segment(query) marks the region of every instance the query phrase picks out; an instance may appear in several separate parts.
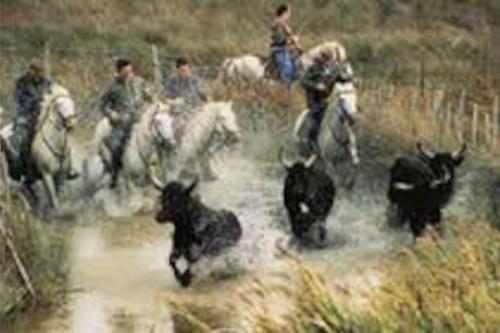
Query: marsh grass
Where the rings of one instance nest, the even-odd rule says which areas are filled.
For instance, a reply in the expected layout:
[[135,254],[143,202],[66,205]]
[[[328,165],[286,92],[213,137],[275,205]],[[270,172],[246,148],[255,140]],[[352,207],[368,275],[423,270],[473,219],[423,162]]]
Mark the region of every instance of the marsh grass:
[[[186,303],[170,303],[176,314],[184,313],[183,319],[194,322],[187,332],[211,332],[221,327],[220,318],[233,318],[238,315],[242,320],[235,330],[264,333],[285,332],[490,332],[496,332],[500,324],[500,235],[483,221],[454,221],[449,238],[444,240],[431,233],[413,245],[402,248],[386,258],[379,268],[382,276],[377,286],[340,287],[323,279],[320,275],[295,259],[291,260],[289,273],[278,283],[256,281],[242,293],[238,302],[231,304],[232,312],[223,311],[212,318],[205,310],[202,316],[198,316],[199,305]],[[360,297],[366,298],[367,302],[360,306],[358,302],[348,301]]]
[[12,258],[12,254],[7,247],[4,238],[0,236],[0,319],[12,312],[28,305],[48,306],[63,301],[66,291],[66,285],[69,268],[68,247],[68,240],[70,233],[64,227],[43,223],[32,217],[30,211],[21,200],[13,200],[11,205],[7,209],[3,206],[2,213],[2,218],[8,234],[13,243],[22,263],[26,269],[35,291],[35,299],[30,296],[21,278],[19,271]]

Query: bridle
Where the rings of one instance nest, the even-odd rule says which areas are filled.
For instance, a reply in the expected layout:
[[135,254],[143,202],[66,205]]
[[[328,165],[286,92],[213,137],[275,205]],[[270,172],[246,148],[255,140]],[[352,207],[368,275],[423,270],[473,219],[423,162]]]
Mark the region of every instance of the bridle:
[[[148,127],[148,130],[151,135],[153,146],[158,150],[160,150],[166,146],[166,139],[162,137],[161,133],[161,129],[159,128],[159,124],[157,123],[156,118],[161,111],[161,103],[156,103],[155,109],[151,116]],[[138,149],[138,153],[144,165],[147,166],[149,165],[149,161],[147,157],[145,157],[143,152],[140,148],[139,138],[137,135],[136,140]]]
[[[52,97],[49,104],[45,106],[46,110],[42,113],[42,117],[37,127],[36,132],[40,134],[43,141],[50,151],[55,157],[61,161],[65,158],[65,154],[68,140],[66,135],[64,135],[64,141],[63,148],[62,152],[57,150],[47,137],[43,130],[44,125],[48,122],[56,129],[66,134],[68,129],[65,123],[67,119],[63,118],[61,114],[54,109],[57,101],[61,98],[70,98],[69,95],[63,94]],[[59,117],[61,125],[55,121],[54,116]]]

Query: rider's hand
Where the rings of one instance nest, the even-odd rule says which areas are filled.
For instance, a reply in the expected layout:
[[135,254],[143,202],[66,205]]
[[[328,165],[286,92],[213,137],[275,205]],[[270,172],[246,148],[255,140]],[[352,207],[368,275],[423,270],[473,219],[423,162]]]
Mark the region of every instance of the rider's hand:
[[109,114],[110,121],[113,123],[117,123],[120,122],[121,118],[119,113],[115,111],[111,111]]

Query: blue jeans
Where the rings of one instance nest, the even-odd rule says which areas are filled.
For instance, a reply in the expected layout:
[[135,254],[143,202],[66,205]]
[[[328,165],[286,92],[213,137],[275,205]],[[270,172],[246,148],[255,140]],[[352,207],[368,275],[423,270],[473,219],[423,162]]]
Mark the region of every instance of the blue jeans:
[[307,102],[309,110],[309,117],[311,124],[310,130],[308,134],[308,138],[311,149],[319,151],[319,146],[318,139],[321,129],[321,125],[327,106],[325,103],[316,102],[309,99]]
[[280,80],[281,80],[289,86],[294,79],[296,70],[295,66],[295,62],[291,53],[284,48],[274,48],[272,51],[273,59],[278,69]]

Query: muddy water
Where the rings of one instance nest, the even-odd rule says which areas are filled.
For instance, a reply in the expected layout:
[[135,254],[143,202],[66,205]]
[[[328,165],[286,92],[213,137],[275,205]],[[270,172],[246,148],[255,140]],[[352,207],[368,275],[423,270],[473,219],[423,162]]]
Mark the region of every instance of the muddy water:
[[[238,216],[243,226],[244,234],[242,241],[228,256],[214,262],[200,262],[198,282],[188,290],[182,290],[175,281],[167,264],[167,258],[170,247],[169,237],[172,231],[170,227],[155,225],[150,214],[140,217],[128,218],[102,219],[96,223],[81,223],[75,228],[72,241],[72,258],[71,285],[73,290],[66,305],[52,312],[33,316],[29,323],[19,323],[8,331],[25,333],[94,332],[172,332],[172,327],[169,314],[162,300],[167,296],[181,297],[192,296],[215,301],[226,298],[234,297],[234,291],[251,277],[261,277],[274,272],[286,271],[288,266],[277,252],[277,245],[286,247],[288,243],[285,214],[281,202],[281,180],[283,175],[279,165],[258,163],[241,156],[222,160],[218,166],[221,176],[219,181],[201,185],[199,193],[207,205],[232,209]],[[359,283],[354,277],[357,273],[354,268],[361,264],[376,269],[378,255],[396,241],[380,230],[384,208],[374,202],[365,201],[361,210],[360,203],[345,199],[341,199],[336,202],[333,214],[328,222],[330,245],[327,249],[299,253],[302,259],[330,278],[339,281]]]

